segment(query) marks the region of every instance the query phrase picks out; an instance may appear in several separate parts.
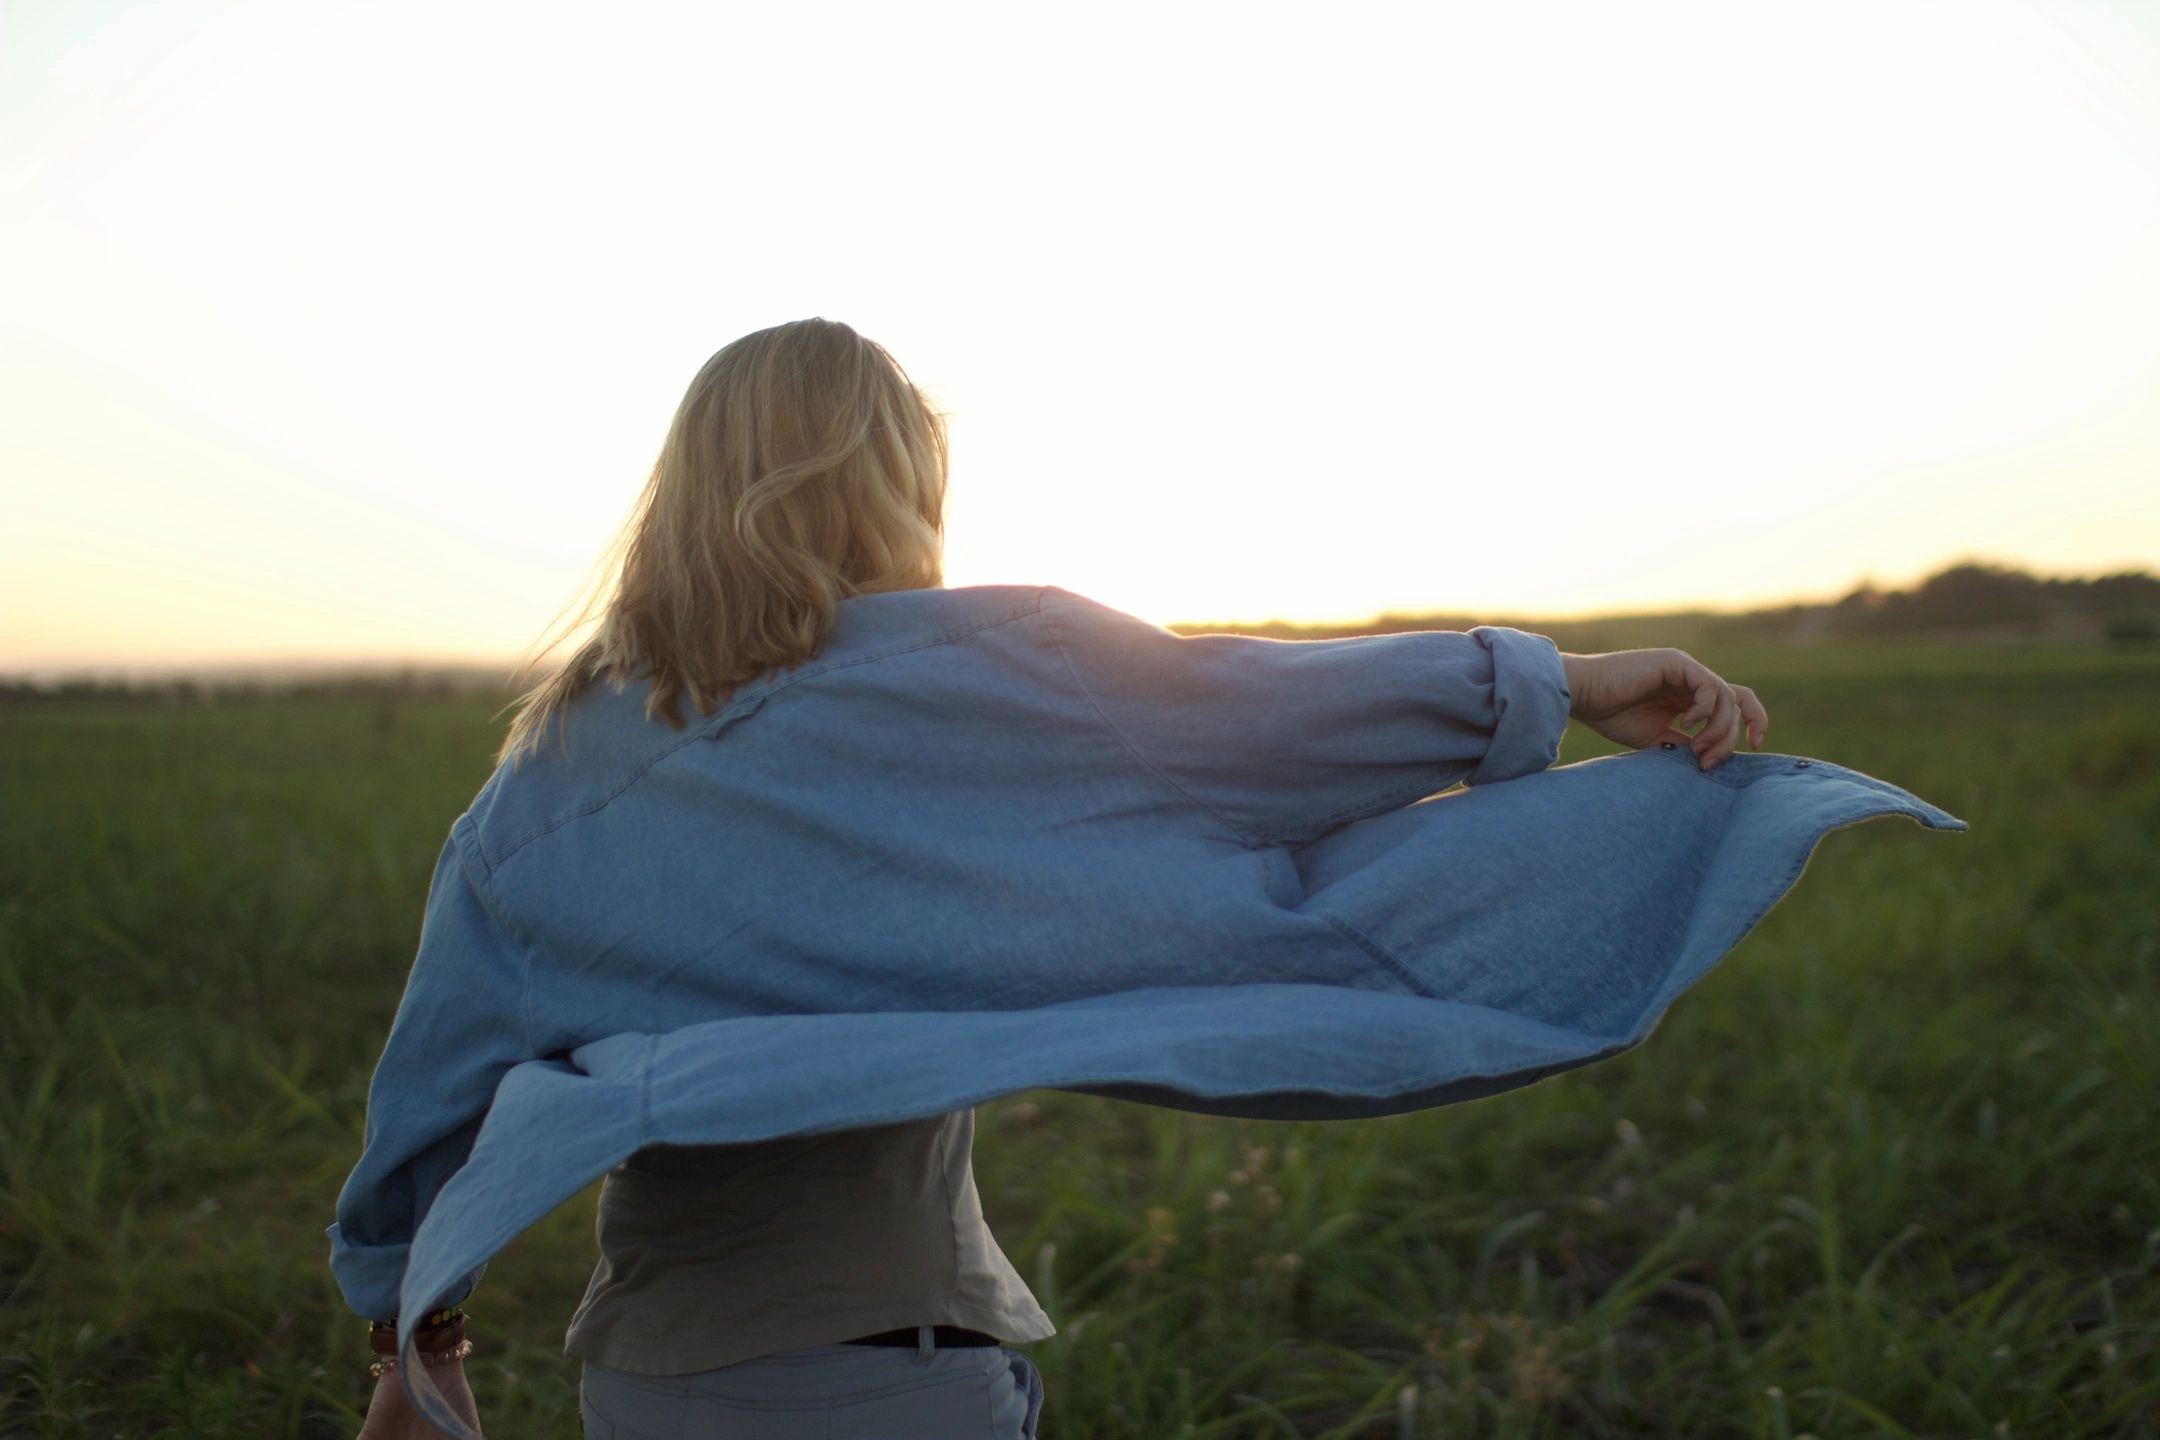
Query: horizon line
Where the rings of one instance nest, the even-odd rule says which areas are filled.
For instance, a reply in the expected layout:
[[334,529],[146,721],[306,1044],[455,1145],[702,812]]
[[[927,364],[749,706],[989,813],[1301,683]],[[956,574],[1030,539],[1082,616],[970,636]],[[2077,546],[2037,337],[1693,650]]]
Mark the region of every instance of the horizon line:
[[[61,656],[48,659],[0,658],[0,682],[40,685],[71,681],[285,678],[302,673],[324,678],[405,673],[443,674],[485,672],[510,680],[531,656],[486,656],[383,651],[329,654],[319,652],[152,658]],[[1951,570],[1974,567],[2020,574],[2041,582],[2084,581],[2154,573],[2149,565],[2112,566],[2083,571],[2043,571],[1984,557],[1962,557],[1940,564],[1905,585],[1884,587],[1865,575],[1831,597],[1792,598],[1730,606],[1701,603],[1675,607],[1534,614],[1520,611],[1383,610],[1343,619],[1290,620],[1285,618],[1172,620],[1164,627],[1206,633],[1207,627],[1343,630],[1424,619],[1455,620],[1523,625],[1600,623],[1740,617],[1814,606],[1830,606],[1866,588],[1894,594]]]

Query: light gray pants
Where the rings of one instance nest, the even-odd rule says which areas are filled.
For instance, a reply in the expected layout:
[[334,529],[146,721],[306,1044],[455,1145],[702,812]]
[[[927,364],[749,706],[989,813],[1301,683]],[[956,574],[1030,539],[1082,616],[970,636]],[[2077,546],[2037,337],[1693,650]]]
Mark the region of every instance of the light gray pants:
[[1035,1440],[1044,1391],[1040,1375],[1026,1355],[1001,1347],[935,1347],[932,1327],[919,1327],[917,1348],[839,1344],[795,1350],[688,1375],[642,1376],[585,1361],[581,1390],[581,1415],[587,1440]]

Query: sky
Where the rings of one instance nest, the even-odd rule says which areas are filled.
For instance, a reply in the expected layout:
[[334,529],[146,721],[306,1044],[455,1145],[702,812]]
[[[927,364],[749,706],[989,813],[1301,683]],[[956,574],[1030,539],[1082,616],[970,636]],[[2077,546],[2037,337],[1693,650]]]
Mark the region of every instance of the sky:
[[947,583],[1054,583],[1158,621],[1354,620],[1383,612],[1550,616],[1830,598],[1865,578],[1896,585],[1968,556],[2069,574],[2160,567],[2160,13],[2137,0],[1819,0],[1810,4],[914,5],[0,2],[0,672],[300,659],[515,659],[576,600],[646,476],[683,387],[710,354],[740,334],[811,314],[842,320],[889,348],[951,420]]

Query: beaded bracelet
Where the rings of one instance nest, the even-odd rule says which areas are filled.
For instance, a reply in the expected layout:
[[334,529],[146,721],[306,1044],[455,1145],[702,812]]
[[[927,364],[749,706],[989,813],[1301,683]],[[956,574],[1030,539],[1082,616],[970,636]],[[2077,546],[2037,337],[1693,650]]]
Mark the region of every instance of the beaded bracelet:
[[[473,1353],[473,1344],[466,1336],[466,1313],[459,1307],[444,1307],[426,1315],[415,1329],[415,1347],[422,1361],[431,1368],[447,1365],[461,1360]],[[371,1366],[370,1374],[377,1378],[398,1366],[397,1326],[395,1321],[376,1320],[370,1324],[370,1348],[380,1358]]]
[[[460,1306],[444,1306],[425,1315],[415,1331],[423,1331],[464,1319],[466,1314]],[[395,1334],[398,1321],[394,1317],[386,1320],[372,1320],[370,1326],[371,1335],[386,1332]]]
[[[473,1352],[473,1342],[469,1339],[464,1339],[448,1350],[419,1353],[423,1363],[430,1368],[437,1368],[463,1360]],[[394,1354],[377,1359],[370,1367],[370,1375],[377,1378],[398,1368],[399,1361]]]

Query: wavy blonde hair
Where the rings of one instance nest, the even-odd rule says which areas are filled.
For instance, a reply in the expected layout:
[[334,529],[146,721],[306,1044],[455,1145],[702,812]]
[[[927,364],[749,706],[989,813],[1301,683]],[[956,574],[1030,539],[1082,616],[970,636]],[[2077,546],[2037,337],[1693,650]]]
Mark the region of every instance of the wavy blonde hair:
[[513,703],[517,712],[497,759],[515,765],[536,748],[567,705],[587,684],[604,676],[620,691],[631,679],[651,679],[645,714],[681,729],[680,699],[709,715],[744,681],[812,657],[830,632],[838,602],[855,594],[941,586],[948,442],[944,422],[887,351],[844,324],[813,317],[745,335],[711,357],[692,380],[672,420],[651,476],[602,562],[615,577],[513,677],[522,682],[605,601],[593,637]]

